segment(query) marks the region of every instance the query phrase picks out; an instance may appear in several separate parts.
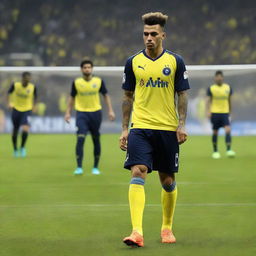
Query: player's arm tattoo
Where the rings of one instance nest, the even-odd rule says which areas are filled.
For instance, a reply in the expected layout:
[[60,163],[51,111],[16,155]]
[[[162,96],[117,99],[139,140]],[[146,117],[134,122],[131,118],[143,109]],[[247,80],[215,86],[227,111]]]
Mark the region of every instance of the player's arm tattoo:
[[129,125],[130,118],[133,106],[133,96],[134,92],[132,91],[125,91],[124,93],[122,107],[123,118],[122,121],[122,128],[124,129],[128,129]]
[[187,92],[185,91],[182,91],[178,92],[178,110],[179,120],[179,124],[180,126],[184,126],[185,124],[187,113],[188,97]]

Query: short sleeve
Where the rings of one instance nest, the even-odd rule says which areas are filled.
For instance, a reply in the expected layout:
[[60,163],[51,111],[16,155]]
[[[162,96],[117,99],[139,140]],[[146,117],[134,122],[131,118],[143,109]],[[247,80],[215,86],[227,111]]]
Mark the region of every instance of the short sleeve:
[[212,95],[210,88],[211,87],[208,87],[207,92],[207,96],[211,97]]
[[130,57],[127,61],[125,67],[123,77],[122,88],[125,90],[130,91],[134,91],[135,89],[136,83],[136,79],[133,71],[132,64],[132,57]]
[[38,94],[37,91],[37,87],[34,87],[34,99],[37,99]]
[[8,91],[8,94],[10,94],[14,91],[15,87],[14,89],[14,83],[12,83]]
[[175,58],[176,56],[177,67],[175,77],[175,91],[177,91],[177,92],[186,90],[190,89],[190,88],[188,80],[188,74],[183,60],[180,56],[176,55]]
[[104,95],[108,93],[106,86],[104,81],[102,79],[100,90],[99,90],[102,95]]
[[75,86],[75,82],[73,81],[71,88],[70,96],[75,97],[77,93],[76,87]]

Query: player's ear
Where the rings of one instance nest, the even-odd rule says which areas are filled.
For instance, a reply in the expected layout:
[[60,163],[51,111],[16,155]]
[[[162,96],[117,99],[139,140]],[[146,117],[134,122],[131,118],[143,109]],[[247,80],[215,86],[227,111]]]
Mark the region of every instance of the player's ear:
[[164,40],[166,37],[166,33],[164,31],[162,34],[162,39]]

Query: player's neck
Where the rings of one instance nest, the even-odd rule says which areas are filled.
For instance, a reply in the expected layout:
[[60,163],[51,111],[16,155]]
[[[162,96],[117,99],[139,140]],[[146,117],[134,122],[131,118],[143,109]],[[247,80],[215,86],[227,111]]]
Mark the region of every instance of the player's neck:
[[150,50],[146,48],[145,53],[146,51],[146,53],[150,58],[155,59],[159,57],[162,53],[163,51],[163,47],[162,46],[155,49]]
[[28,83],[26,83],[22,82],[22,86],[25,87],[27,87]]
[[87,75],[89,76],[83,75],[84,80],[89,81],[92,79],[92,75]]

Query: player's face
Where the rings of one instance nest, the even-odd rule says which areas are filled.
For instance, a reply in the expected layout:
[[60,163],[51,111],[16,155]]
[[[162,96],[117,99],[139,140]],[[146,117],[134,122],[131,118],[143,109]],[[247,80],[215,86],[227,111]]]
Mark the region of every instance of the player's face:
[[22,77],[22,82],[25,86],[26,85],[31,81],[31,76],[30,75],[26,75]]
[[215,77],[215,83],[219,85],[223,84],[224,78],[221,74],[217,75]]
[[82,72],[84,76],[90,76],[92,73],[92,69],[93,69],[91,65],[92,64],[84,64],[82,68],[81,69]]
[[145,47],[149,50],[153,50],[157,48],[162,45],[162,42],[165,37],[165,33],[160,25],[156,24],[158,25],[145,25],[144,27],[143,36]]

